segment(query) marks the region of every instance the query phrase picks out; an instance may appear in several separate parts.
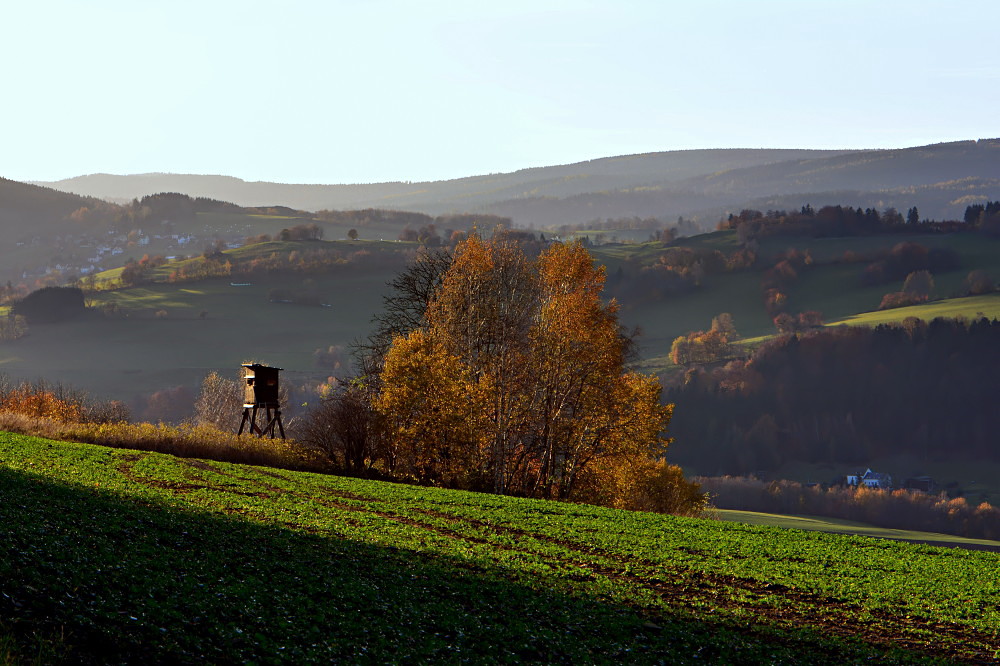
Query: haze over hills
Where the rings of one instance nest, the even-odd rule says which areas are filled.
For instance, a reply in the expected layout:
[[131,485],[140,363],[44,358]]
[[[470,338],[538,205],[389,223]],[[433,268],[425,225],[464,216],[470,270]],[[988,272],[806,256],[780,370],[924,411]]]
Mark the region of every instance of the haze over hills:
[[307,185],[244,181],[234,177],[173,174],[111,175],[103,173],[37,185],[88,196],[121,201],[168,190],[250,206],[282,205],[302,210],[380,208],[417,211],[433,215],[460,212],[479,212],[511,217],[516,226],[539,227],[583,223],[597,218],[654,217],[671,222],[681,215],[696,220],[702,229],[710,229],[722,214],[745,207],[842,204],[876,208],[918,206],[926,218],[960,217],[967,204],[995,196],[1000,187],[1000,139],[982,139],[900,149],[855,151],[742,149],[677,151],[605,158],[572,164],[434,182],[406,182],[342,185]]
[[817,206],[838,204],[877,208],[918,206],[924,217],[961,219],[965,206],[993,197],[1000,191],[1000,139],[946,143],[905,149],[849,152],[715,171],[674,182],[576,195],[555,201],[541,197],[501,202],[487,207],[488,212],[513,218],[517,224],[534,225],[568,223],[608,217],[654,216],[667,221],[681,215],[698,220],[703,231],[709,229],[722,215],[745,208],[797,208],[807,203]]
[[[674,151],[605,158],[565,165],[527,169],[514,172],[424,183],[397,182],[351,185],[302,185],[244,181],[234,177],[175,174],[114,175],[98,174],[49,183],[22,183],[0,179],[0,282],[112,268],[150,252],[169,256],[202,250],[207,243],[234,244],[259,233],[277,234],[282,227],[312,221],[312,211],[376,209],[407,212],[404,216],[379,216],[378,228],[366,226],[363,237],[391,239],[430,223],[408,213],[431,215],[470,214],[459,227],[487,214],[509,219],[514,226],[558,233],[597,229],[632,229],[626,237],[638,241],[683,219],[680,236],[713,230],[720,220],[743,209],[796,211],[803,206],[843,205],[880,210],[918,208],[921,219],[962,219],[966,206],[1000,198],[1000,139],[980,139],[901,149],[857,151],[736,149]],[[200,203],[197,214],[131,202],[166,191],[235,204]],[[370,221],[341,219],[337,224],[322,216],[328,239],[344,237],[351,226],[367,225]],[[286,221],[262,219],[261,212],[289,217]],[[267,210],[239,209],[256,205]],[[127,204],[120,208],[106,201]]]
[[840,155],[846,151],[816,150],[718,149],[663,152],[603,158],[573,164],[525,169],[510,173],[475,176],[447,181],[328,185],[290,184],[245,181],[227,176],[168,174],[115,175],[95,174],[57,181],[34,183],[63,191],[112,200],[127,201],[148,194],[170,191],[227,201],[243,206],[283,205],[303,210],[366,208],[370,207],[412,210],[433,215],[445,213],[474,211],[504,201],[537,197],[564,198],[582,194],[680,182],[698,176],[737,169]]

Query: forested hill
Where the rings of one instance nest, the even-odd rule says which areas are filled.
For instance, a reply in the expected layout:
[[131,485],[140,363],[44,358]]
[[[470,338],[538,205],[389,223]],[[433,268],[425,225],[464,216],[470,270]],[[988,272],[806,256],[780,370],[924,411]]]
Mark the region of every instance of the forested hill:
[[684,182],[685,187],[708,194],[750,197],[781,193],[834,191],[843,190],[878,191],[923,186],[971,178],[1000,179],[1000,139],[953,142],[904,149],[871,151],[830,156],[817,159],[802,159],[702,175]]
[[557,200],[541,196],[501,202],[486,208],[492,213],[513,218],[517,224],[552,225],[607,218],[656,217],[671,224],[679,215],[697,221],[700,229],[708,232],[722,216],[744,209],[795,209],[807,204],[818,207],[843,204],[881,210],[891,207],[904,208],[916,205],[925,217],[936,219],[960,219],[966,206],[994,197],[1000,189],[1000,140],[982,140],[938,144],[897,150],[857,151],[707,172],[684,180],[614,190],[594,191]]
[[597,159],[573,164],[525,169],[510,173],[485,175],[435,182],[400,182],[332,185],[249,182],[226,176],[171,174],[112,175],[97,174],[38,184],[69,192],[109,199],[127,201],[157,192],[182,192],[193,197],[208,197],[247,206],[283,205],[304,210],[367,208],[405,209],[434,215],[459,211],[473,211],[504,201],[537,197],[560,199],[576,195],[676,182],[705,174],[789,161],[816,159],[842,154],[846,151],[814,150],[766,150],[717,149],[662,152]]
[[82,207],[100,204],[94,199],[21,182],[0,178],[0,228],[8,239],[21,237],[25,233],[44,233],[63,228],[66,224],[65,220],[76,210]]

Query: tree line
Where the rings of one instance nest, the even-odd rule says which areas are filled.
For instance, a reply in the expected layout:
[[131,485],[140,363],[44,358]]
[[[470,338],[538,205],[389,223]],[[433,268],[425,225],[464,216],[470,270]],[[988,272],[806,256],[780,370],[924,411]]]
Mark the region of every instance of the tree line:
[[763,481],[753,477],[697,477],[703,489],[710,493],[717,508],[785,514],[805,514],[861,522],[887,528],[933,532],[982,539],[1000,540],[1000,509],[986,502],[970,503],[963,497],[949,497],[946,493],[934,494],[904,490],[885,491],[877,489],[831,486],[805,485],[789,480]]
[[959,459],[1000,461],[995,435],[1000,429],[1000,410],[995,409],[996,368],[1000,366],[1000,321],[936,319],[929,323],[910,317],[899,325],[881,325],[874,328],[848,327],[782,335],[762,345],[749,359],[736,360],[712,369],[700,366],[689,367],[677,384],[666,390],[666,399],[677,407],[671,430],[677,441],[671,451],[672,460],[708,475],[743,474],[776,468],[786,461],[862,465],[874,458],[909,453],[922,460]]
[[916,206],[909,208],[905,216],[892,206],[882,211],[876,209],[837,205],[824,206],[817,210],[807,203],[797,211],[745,209],[720,221],[717,227],[719,230],[730,229],[736,230],[741,242],[775,236],[824,237],[863,236],[891,233],[910,233],[917,232],[934,233],[949,232],[979,228],[979,224],[966,224],[967,219],[979,219],[967,210],[965,215],[966,221],[954,220],[935,221],[922,219]]

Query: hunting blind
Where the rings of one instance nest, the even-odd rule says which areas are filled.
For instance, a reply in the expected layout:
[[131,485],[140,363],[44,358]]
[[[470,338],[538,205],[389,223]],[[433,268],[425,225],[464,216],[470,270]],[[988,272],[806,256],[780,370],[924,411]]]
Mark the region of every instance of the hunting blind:
[[[279,394],[279,373],[282,369],[253,363],[241,365],[244,369],[244,404],[242,420],[238,433],[240,436],[249,423],[249,433],[262,437],[266,435],[273,439],[275,435],[275,426],[277,426],[281,438],[286,439],[281,418]],[[263,428],[257,424],[258,414],[263,409]]]

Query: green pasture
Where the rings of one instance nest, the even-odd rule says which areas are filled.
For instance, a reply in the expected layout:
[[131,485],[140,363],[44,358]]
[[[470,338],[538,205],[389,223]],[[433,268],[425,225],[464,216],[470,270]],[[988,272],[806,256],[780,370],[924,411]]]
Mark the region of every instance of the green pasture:
[[750,511],[716,509],[715,512],[720,520],[751,525],[763,525],[808,531],[817,531],[836,534],[863,536],[954,547],[990,549],[995,552],[1000,552],[1000,541],[981,539],[971,539],[963,537],[938,533],[877,527],[864,523],[840,519],[818,516],[774,514]]
[[645,302],[635,306],[622,308],[620,315],[621,322],[630,328],[637,326],[641,328],[642,334],[639,340],[644,358],[668,354],[674,338],[692,331],[709,329],[713,317],[724,312],[732,314],[737,329],[742,336],[749,337],[763,335],[773,331],[773,323],[764,309],[760,292],[759,277],[758,273],[727,273],[707,277],[702,288],[690,293],[673,296],[661,301]]
[[359,240],[377,241],[382,240],[391,241],[396,239],[400,231],[399,225],[373,223],[369,225],[341,224],[303,217],[238,213],[198,213],[193,221],[175,223],[175,233],[190,233],[198,235],[221,235],[225,237],[246,237],[266,234],[273,237],[278,235],[281,230],[303,224],[317,224],[324,230],[323,238],[328,241],[347,240],[348,229],[355,228],[359,233]]
[[[772,256],[792,247],[802,250],[809,249],[817,265],[799,270],[799,279],[790,287],[788,312],[815,310],[821,311],[828,322],[839,321],[852,316],[877,310],[884,294],[902,290],[903,280],[872,286],[863,286],[861,279],[867,262],[850,264],[828,263],[842,256],[848,250],[864,255],[873,255],[878,251],[889,250],[899,242],[912,241],[930,248],[948,248],[959,253],[961,265],[955,270],[934,274],[935,287],[931,295],[934,299],[947,299],[962,291],[964,280],[971,270],[981,269],[1000,281],[1000,240],[969,234],[932,235],[912,234],[895,234],[870,237],[795,239],[769,238],[761,242],[761,253]],[[976,311],[966,312],[961,313],[972,317]],[[931,316],[954,316],[953,314]]]
[[880,324],[900,322],[909,317],[915,317],[929,322],[935,318],[952,318],[963,317],[969,320],[982,318],[995,319],[1000,318],[1000,292],[982,295],[933,301],[918,305],[879,311],[865,312],[828,322],[828,325],[876,326]]
[[[600,245],[590,250],[597,261],[607,266],[610,273],[626,262],[640,265],[647,265],[654,262],[665,249],[663,242],[647,240],[651,232],[647,230],[641,233],[646,234],[631,243]],[[727,254],[739,248],[736,232],[727,230],[714,232],[681,238],[670,245],[676,247],[704,250],[717,250]],[[614,232],[601,232],[608,235]],[[580,232],[584,235],[589,232]]]
[[609,275],[616,271],[628,261],[643,265],[653,262],[663,251],[663,245],[659,242],[642,242],[644,243],[621,244],[614,244],[602,245],[590,248],[590,252],[594,258],[595,262],[606,267],[607,274]]
[[[319,276],[275,275],[246,286],[232,286],[229,278],[177,284],[155,284],[123,290],[98,292],[90,299],[97,308],[113,303],[120,307],[120,316],[95,316],[57,324],[33,325],[25,338],[0,345],[0,372],[16,378],[60,381],[103,398],[129,400],[138,395],[182,385],[195,390],[204,376],[214,370],[228,376],[236,372],[243,361],[254,359],[286,369],[285,377],[290,384],[325,377],[333,370],[314,367],[313,351],[333,345],[347,345],[369,333],[371,317],[380,309],[387,275],[382,273]],[[268,295],[272,289],[306,290],[315,290],[328,307],[269,302]]]
[[2,434],[0,438],[0,657],[7,663],[42,655],[44,662],[91,663],[709,663],[984,663],[1000,657],[1000,554],[767,526],[694,519],[267,469]]
[[[355,252],[364,250],[373,253],[398,253],[417,248],[418,243],[397,241],[365,240],[360,238],[356,240],[294,241],[279,241],[275,240],[247,245],[237,248],[222,251],[224,258],[234,263],[267,257],[275,252],[280,256],[285,256],[294,251],[304,253],[316,249],[339,251],[348,256]],[[189,269],[197,267],[206,261],[198,251],[193,257],[174,260],[149,271],[148,279],[157,282],[166,281],[173,271],[183,268]],[[122,266],[98,273],[96,277],[99,283],[113,283],[121,276]],[[233,280],[239,280],[238,275]]]
[[[768,238],[761,243],[761,252],[766,256],[773,256],[792,247],[802,250],[809,249],[819,264],[800,270],[798,280],[789,287],[787,312],[818,310],[830,323],[867,324],[901,320],[907,316],[930,318],[937,316],[996,316],[998,312],[994,296],[950,300],[951,295],[960,291],[965,277],[973,269],[983,269],[1000,281],[1000,241],[967,234],[937,235],[895,234],[872,237],[830,238]],[[643,354],[656,366],[664,365],[657,358],[666,356],[674,338],[694,330],[706,330],[714,316],[722,312],[733,314],[737,329],[747,339],[771,335],[775,327],[764,309],[761,285],[762,270],[709,276],[702,288],[690,294],[670,297],[662,301],[642,303],[622,311],[623,323],[643,328]],[[863,254],[890,249],[900,242],[909,240],[931,247],[949,247],[960,254],[962,266],[955,270],[934,275],[935,289],[932,298],[947,299],[909,308],[880,312],[876,309],[885,293],[902,290],[902,281],[873,286],[862,286],[861,279],[866,263],[847,264],[827,263],[842,256],[847,249]],[[599,247],[593,250],[596,259],[609,267],[609,273],[628,262],[641,265],[653,262],[664,249],[660,242]],[[739,245],[734,231],[720,231],[679,240],[675,245],[732,252]]]
[[735,230],[720,230],[678,239],[674,244],[679,247],[687,247],[693,249],[717,251],[727,254],[739,249],[740,245],[738,236]]
[[[655,233],[656,229],[610,229],[606,230],[584,230],[576,231],[562,237],[564,241],[588,239],[597,246],[612,245],[621,243],[632,244],[643,243],[649,241],[651,235]],[[556,232],[542,231],[547,237]]]

